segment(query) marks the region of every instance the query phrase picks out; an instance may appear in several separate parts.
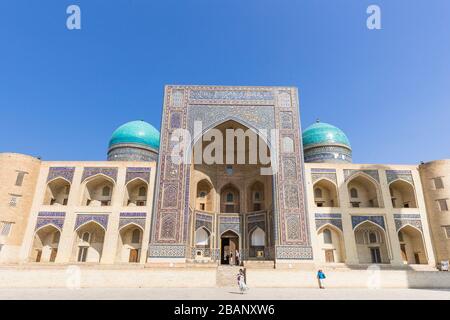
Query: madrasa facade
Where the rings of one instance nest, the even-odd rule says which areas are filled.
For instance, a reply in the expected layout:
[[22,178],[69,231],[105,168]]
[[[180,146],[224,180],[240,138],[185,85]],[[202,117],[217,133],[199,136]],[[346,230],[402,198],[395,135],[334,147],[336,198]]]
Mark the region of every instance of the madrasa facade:
[[[145,121],[132,121],[118,128],[111,137],[106,161],[45,161],[31,156],[14,153],[0,153],[0,264],[140,264],[150,267],[173,265],[193,266],[199,264],[214,266],[233,264],[274,268],[299,267],[306,265],[342,265],[361,266],[375,264],[396,267],[424,265],[434,268],[441,262],[450,259],[450,159],[410,165],[358,164],[352,163],[352,148],[345,133],[333,125],[318,121],[301,131],[297,88],[287,87],[165,86],[161,133]],[[194,150],[210,150],[216,159],[228,153],[214,146],[222,132],[226,138],[229,130],[254,133],[260,147],[270,161],[249,161],[252,142],[249,135],[239,147],[233,136],[231,158],[244,154],[243,162],[186,161],[195,157]],[[174,157],[174,147],[184,138],[174,137],[184,131],[185,143]]]

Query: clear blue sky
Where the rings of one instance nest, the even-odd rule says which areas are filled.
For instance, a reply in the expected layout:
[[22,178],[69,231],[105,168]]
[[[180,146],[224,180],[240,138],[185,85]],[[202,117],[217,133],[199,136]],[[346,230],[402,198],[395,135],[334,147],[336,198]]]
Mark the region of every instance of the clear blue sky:
[[[144,119],[159,129],[164,84],[276,85],[297,86],[300,91],[302,124],[304,128],[318,117],[343,129],[352,143],[355,163],[412,163],[450,157],[450,1],[376,0],[166,0],[162,1],[148,0],[49,0],[43,1],[1,0],[0,8],[0,151],[17,152],[40,156],[47,160],[105,160],[109,137],[116,127],[129,120]],[[71,4],[80,5],[82,12],[82,31],[69,31],[66,27],[66,7]],[[366,27],[366,7],[372,3],[380,5],[382,12],[382,30],[369,31]]]

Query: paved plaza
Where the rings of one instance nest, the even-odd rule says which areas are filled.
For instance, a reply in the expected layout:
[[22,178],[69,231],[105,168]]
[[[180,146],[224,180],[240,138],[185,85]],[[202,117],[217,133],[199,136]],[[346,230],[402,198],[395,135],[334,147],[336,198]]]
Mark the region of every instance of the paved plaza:
[[132,289],[102,288],[73,290],[69,289],[46,289],[0,289],[0,300],[22,299],[29,300],[35,299],[52,300],[56,299],[69,300],[77,300],[81,299],[96,300],[110,299],[115,300],[127,299],[132,300],[250,300],[271,300],[275,299],[284,300],[366,300],[377,299],[388,300],[392,299],[407,300],[417,299],[422,300],[450,300],[450,290],[426,289],[324,289],[326,290],[295,288],[260,288],[250,289],[248,293],[241,295],[236,288],[160,288]]

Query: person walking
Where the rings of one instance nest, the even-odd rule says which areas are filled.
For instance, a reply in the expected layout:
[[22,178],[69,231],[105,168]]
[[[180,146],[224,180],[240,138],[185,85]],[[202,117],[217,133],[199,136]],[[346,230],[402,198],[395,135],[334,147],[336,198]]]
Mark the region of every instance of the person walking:
[[240,266],[240,254],[238,250],[236,249],[235,255],[236,263],[237,266]]
[[326,277],[322,270],[320,268],[317,273],[317,280],[318,278],[319,288],[321,289],[325,289],[324,284],[324,280]]
[[244,292],[248,290],[248,288],[245,281],[245,275],[243,269],[240,269],[238,274],[237,277],[239,287],[241,295],[242,294],[244,294]]

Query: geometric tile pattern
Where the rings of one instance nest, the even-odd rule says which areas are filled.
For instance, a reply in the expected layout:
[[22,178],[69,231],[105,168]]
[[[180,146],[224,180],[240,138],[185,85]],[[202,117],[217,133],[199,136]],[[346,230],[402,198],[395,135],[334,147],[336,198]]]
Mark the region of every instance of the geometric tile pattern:
[[119,229],[120,229],[127,225],[131,224],[135,224],[145,229],[146,216],[146,212],[121,212],[120,214],[119,225]]
[[422,225],[421,218],[419,214],[394,214],[394,219],[396,228],[396,232],[397,231],[406,225],[410,225],[422,231]]
[[355,215],[351,217],[352,221],[352,227],[354,230],[356,226],[365,221],[370,221],[378,225],[383,229],[386,230],[385,226],[384,217],[382,216],[355,216]]
[[320,229],[323,225],[328,224],[334,225],[342,231],[343,229],[342,225],[341,214],[315,214],[315,216],[316,230]]
[[39,212],[38,215],[35,230],[39,229],[44,226],[51,225],[55,226],[60,231],[62,230],[64,223],[65,216],[65,212]]
[[386,175],[388,184],[398,179],[401,179],[406,181],[414,185],[414,183],[411,171],[409,170],[386,170]]
[[108,167],[104,168],[100,167],[85,167],[83,173],[81,181],[83,182],[84,181],[88,178],[94,176],[98,174],[102,174],[109,177],[115,181],[116,183],[117,181],[118,168],[116,167]]
[[127,168],[125,185],[126,184],[132,180],[139,178],[143,180],[148,183],[150,182],[150,176],[151,168],[142,168],[131,167]]
[[309,246],[305,247],[299,246],[277,246],[276,249],[276,258],[278,259],[291,260],[312,260],[313,258],[312,248]]
[[77,216],[75,225],[74,230],[78,229],[81,225],[85,224],[91,221],[97,222],[99,224],[106,230],[107,228],[109,215],[107,214],[78,214]]
[[62,178],[66,180],[70,183],[72,183],[74,175],[75,169],[75,167],[51,167],[50,166],[49,171],[47,178],[47,182],[48,182],[57,178]]
[[378,182],[380,182],[378,170],[360,170],[348,169],[344,169],[344,171],[345,181],[349,180],[351,177],[359,173],[364,173],[370,176]]
[[196,212],[196,219],[195,230],[197,230],[202,227],[205,227],[211,234],[213,229],[212,230],[213,217],[212,215]]

